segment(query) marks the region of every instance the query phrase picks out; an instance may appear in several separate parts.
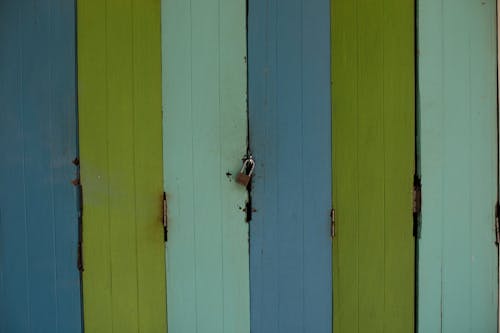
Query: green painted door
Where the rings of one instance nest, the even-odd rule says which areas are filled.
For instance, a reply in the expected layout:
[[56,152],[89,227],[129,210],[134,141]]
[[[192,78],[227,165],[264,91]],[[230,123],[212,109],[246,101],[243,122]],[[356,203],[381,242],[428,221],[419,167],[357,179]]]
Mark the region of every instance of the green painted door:
[[495,244],[494,222],[495,204],[497,198],[497,53],[496,0],[473,1],[467,0],[442,1],[420,0],[418,5],[419,31],[418,45],[419,93],[419,170],[422,180],[422,201],[421,233],[418,245],[419,256],[418,293],[418,333],[476,333],[497,333],[498,298],[497,251]]
[[170,333],[249,333],[249,269],[248,226],[245,220],[246,189],[233,181],[241,166],[241,159],[246,152],[247,125],[246,102],[246,9],[244,0],[162,0],[164,148],[165,189],[168,208],[167,272],[168,325]]
[[333,198],[335,210],[335,235],[333,248],[334,312],[334,333],[412,333],[414,326],[414,246],[412,214],[412,186],[414,165],[414,0],[332,0],[332,80],[333,144]]
[[160,14],[160,0],[86,0],[78,2],[78,47],[79,111],[81,178],[83,189],[83,279],[84,323],[86,332],[142,332],[146,333],[165,332],[166,326],[164,239],[162,223],[162,197],[161,62]]

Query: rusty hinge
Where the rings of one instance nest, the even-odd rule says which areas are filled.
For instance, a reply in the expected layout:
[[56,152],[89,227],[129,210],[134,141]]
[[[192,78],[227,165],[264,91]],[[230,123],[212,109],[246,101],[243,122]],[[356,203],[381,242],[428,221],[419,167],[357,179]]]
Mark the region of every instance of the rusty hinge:
[[332,238],[336,237],[335,236],[335,210],[336,209],[332,208],[330,214],[330,224],[331,222],[330,229],[330,233]]
[[83,192],[81,183],[80,179],[79,168],[80,163],[78,158],[75,158],[72,162],[77,168],[77,177],[71,183],[76,187],[77,205],[77,213],[78,233],[77,256],[77,267],[80,272],[84,272],[83,255]]
[[498,246],[500,242],[500,204],[497,200],[497,202],[495,205],[495,242]]
[[413,234],[416,238],[420,236],[420,229],[421,227],[420,222],[420,218],[422,202],[422,197],[421,180],[417,174],[415,174],[413,182],[413,199],[412,197],[413,202],[412,207],[413,205]]
[[78,247],[77,249],[78,253],[77,266],[79,271],[82,272],[84,271],[83,258],[83,247],[82,249],[83,243],[83,201],[82,188],[81,184],[77,185],[78,207]]
[[164,233],[164,241],[167,242],[168,238],[168,222],[167,207],[167,203],[166,194],[167,193],[163,192],[163,204],[162,221]]

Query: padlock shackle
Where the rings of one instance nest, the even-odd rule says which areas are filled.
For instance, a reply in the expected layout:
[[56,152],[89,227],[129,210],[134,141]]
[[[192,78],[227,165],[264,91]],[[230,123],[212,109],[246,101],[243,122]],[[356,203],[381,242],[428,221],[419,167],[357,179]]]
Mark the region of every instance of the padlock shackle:
[[240,171],[240,173],[245,174],[249,176],[251,176],[255,168],[255,162],[252,157],[248,158],[243,162],[243,165]]

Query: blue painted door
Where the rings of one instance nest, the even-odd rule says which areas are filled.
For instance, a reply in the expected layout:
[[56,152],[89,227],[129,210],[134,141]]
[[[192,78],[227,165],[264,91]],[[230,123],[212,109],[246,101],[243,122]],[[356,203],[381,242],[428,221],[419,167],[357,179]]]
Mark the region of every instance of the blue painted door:
[[75,9],[73,0],[49,0],[39,1],[17,0],[2,0],[0,4],[0,231],[0,333],[30,332],[81,333],[80,276],[77,263],[78,229],[77,202],[77,191],[71,180],[77,177],[77,168],[72,162],[77,155],[75,76]]
[[250,234],[251,330],[257,333],[303,332],[312,333],[330,333],[332,329],[332,270],[330,224],[331,196],[331,119],[330,96],[330,13],[329,0],[250,0],[249,5],[248,41],[250,148],[257,163],[251,191],[252,207]]
[[422,180],[422,203],[421,232],[418,244],[418,333],[480,332],[485,333],[497,332],[498,285],[497,252],[495,245],[494,222],[495,204],[497,197],[497,114],[496,0],[473,1],[467,0],[446,1],[422,0],[418,3],[419,35],[418,39],[419,101],[419,170]]

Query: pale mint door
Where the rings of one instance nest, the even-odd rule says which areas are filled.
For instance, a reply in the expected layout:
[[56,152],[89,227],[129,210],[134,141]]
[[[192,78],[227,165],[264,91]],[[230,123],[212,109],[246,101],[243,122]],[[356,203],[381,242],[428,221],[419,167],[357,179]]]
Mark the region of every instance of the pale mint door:
[[247,190],[233,180],[241,167],[241,159],[246,152],[247,141],[246,84],[246,6],[244,0],[162,0],[163,87],[164,183],[168,210],[167,273],[168,331],[174,333],[249,333],[249,268],[248,228],[245,211]]
[[495,245],[494,222],[495,203],[497,199],[497,109],[496,54],[496,4],[494,0],[471,1],[467,0],[442,1],[430,0],[420,0],[418,7],[419,133],[420,150],[419,154],[423,201],[422,205],[421,232],[418,249],[418,332],[423,333],[497,332],[497,300],[498,296],[497,251]]

